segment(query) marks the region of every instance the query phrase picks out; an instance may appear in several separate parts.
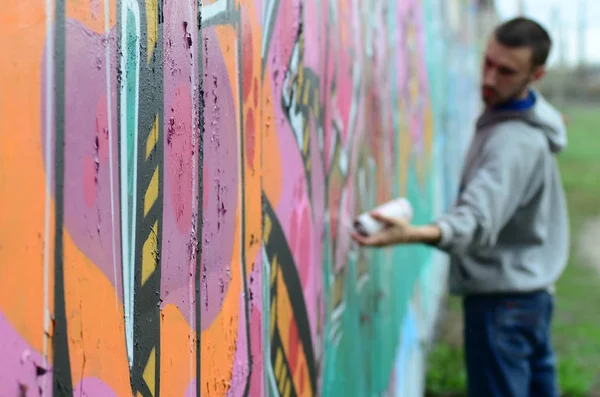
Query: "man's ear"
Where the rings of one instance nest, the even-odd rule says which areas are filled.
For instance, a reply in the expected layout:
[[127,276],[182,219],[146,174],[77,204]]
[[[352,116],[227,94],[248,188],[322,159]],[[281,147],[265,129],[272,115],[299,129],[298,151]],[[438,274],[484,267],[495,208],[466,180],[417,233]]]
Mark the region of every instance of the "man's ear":
[[536,82],[543,78],[546,75],[547,71],[545,65],[540,65],[542,66],[537,66],[533,71],[531,76],[532,82]]

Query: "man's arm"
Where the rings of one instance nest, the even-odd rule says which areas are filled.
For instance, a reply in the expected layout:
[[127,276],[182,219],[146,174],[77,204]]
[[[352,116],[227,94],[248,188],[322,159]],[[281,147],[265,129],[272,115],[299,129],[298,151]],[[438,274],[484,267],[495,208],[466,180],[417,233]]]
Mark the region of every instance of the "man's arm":
[[405,219],[394,219],[385,217],[377,213],[372,213],[370,216],[387,226],[380,232],[370,236],[362,236],[356,233],[352,234],[353,239],[362,245],[368,246],[381,247],[397,244],[426,244],[436,246],[441,240],[441,229],[436,224],[430,225],[418,226],[410,225]]
[[412,243],[420,243],[435,246],[439,244],[441,240],[442,234],[440,227],[435,224],[430,225],[418,226],[411,226],[410,239]]
[[506,129],[493,131],[494,136],[490,137],[479,155],[481,159],[480,167],[467,185],[452,209],[431,225],[415,226],[401,219],[389,219],[373,213],[374,218],[387,225],[380,233],[369,237],[353,236],[359,244],[378,247],[396,244],[409,244],[416,243],[432,245],[449,253],[461,253],[473,247],[488,247],[494,245],[501,230],[516,211],[530,182],[541,155],[547,144],[543,136],[534,131],[512,130]]

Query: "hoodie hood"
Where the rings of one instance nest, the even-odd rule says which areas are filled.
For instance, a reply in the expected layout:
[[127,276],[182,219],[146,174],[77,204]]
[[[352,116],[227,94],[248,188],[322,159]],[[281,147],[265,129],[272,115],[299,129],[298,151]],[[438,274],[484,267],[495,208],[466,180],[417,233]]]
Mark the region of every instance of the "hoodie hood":
[[490,125],[500,123],[504,121],[520,120],[532,126],[541,130],[545,135],[548,141],[550,149],[554,153],[560,153],[567,145],[567,137],[565,124],[562,116],[560,112],[546,101],[544,97],[538,92],[534,90],[533,94],[535,98],[535,102],[533,106],[525,110],[506,110],[486,109],[480,117],[477,123],[477,129],[479,130]]

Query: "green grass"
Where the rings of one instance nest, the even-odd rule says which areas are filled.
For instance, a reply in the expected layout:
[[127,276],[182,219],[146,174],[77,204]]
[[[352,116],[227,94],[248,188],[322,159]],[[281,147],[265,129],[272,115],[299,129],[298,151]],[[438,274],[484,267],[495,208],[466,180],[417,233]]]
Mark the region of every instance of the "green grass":
[[[558,357],[559,382],[564,396],[575,397],[589,396],[596,383],[600,381],[600,315],[597,306],[600,301],[600,274],[584,263],[576,253],[578,236],[586,220],[600,216],[600,113],[597,106],[564,108],[563,112],[568,118],[569,147],[558,158],[569,207],[572,240],[570,261],[557,286],[556,308],[553,326],[553,338]],[[442,330],[442,335],[429,354],[426,381],[429,396],[464,396],[466,378],[463,361],[463,354],[460,341],[450,340],[444,334],[444,328],[449,328],[447,323]],[[462,315],[458,298],[450,298],[448,304],[449,322],[461,321]]]

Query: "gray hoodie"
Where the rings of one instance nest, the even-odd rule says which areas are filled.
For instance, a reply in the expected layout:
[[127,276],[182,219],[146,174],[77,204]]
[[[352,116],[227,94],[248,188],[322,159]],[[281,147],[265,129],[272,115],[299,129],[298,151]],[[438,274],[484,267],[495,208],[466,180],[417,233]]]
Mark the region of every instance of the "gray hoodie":
[[566,266],[569,249],[569,229],[566,202],[554,154],[565,148],[567,143],[565,126],[561,116],[539,93],[535,92],[535,104],[527,110],[487,110],[480,116],[463,171],[458,200],[450,211],[436,221],[442,232],[442,238],[438,248],[449,253],[451,258],[450,279],[450,292],[461,295],[489,293],[518,293],[552,288]]

